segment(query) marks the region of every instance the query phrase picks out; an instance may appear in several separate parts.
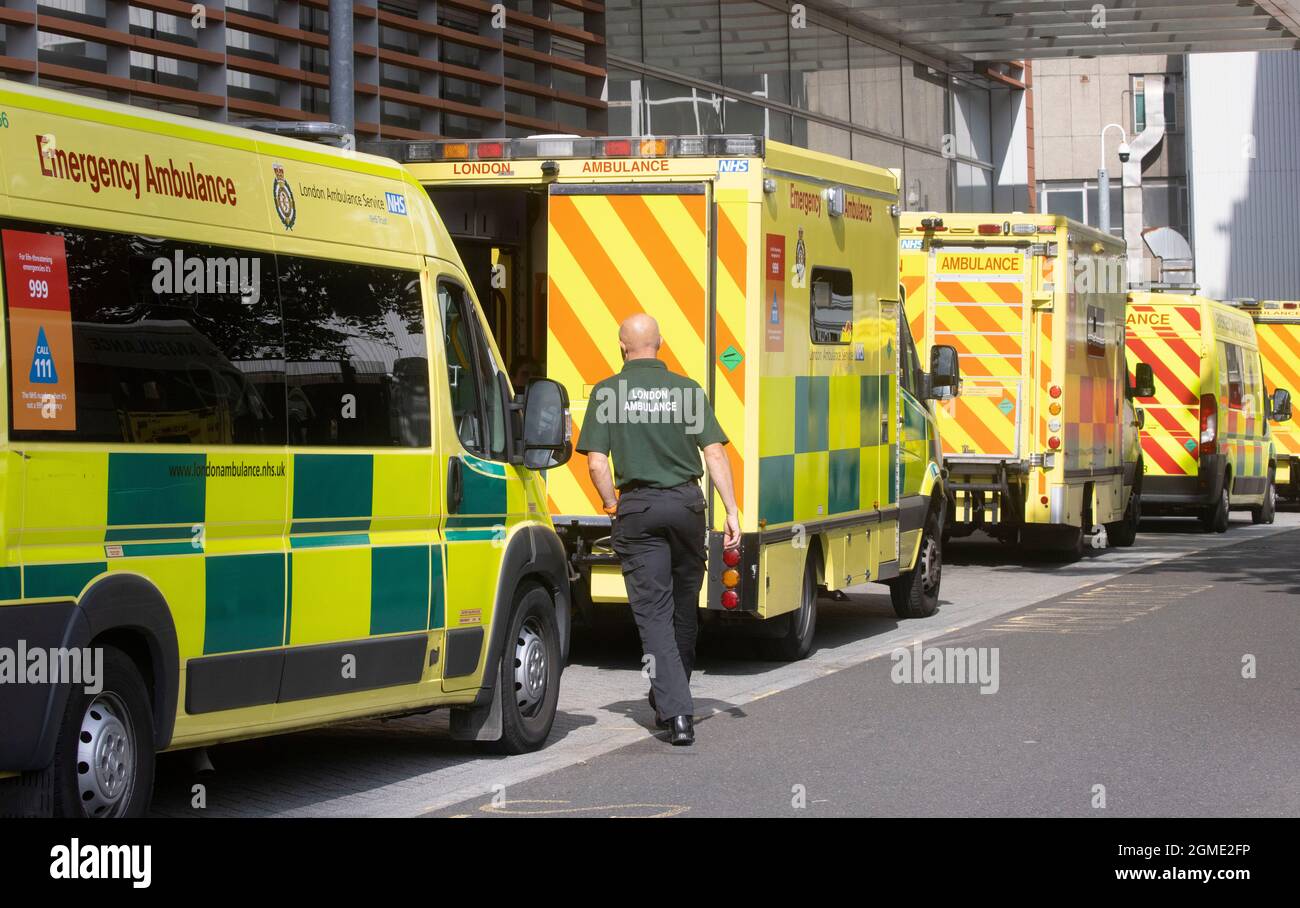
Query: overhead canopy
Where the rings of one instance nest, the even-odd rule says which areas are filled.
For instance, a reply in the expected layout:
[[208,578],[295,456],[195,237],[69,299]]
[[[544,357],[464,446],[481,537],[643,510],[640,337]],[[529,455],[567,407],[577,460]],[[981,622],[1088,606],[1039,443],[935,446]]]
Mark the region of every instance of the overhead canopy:
[[992,61],[1129,54],[1176,54],[1202,52],[1284,50],[1300,50],[1300,0],[1047,0],[814,0],[808,5],[955,66]]

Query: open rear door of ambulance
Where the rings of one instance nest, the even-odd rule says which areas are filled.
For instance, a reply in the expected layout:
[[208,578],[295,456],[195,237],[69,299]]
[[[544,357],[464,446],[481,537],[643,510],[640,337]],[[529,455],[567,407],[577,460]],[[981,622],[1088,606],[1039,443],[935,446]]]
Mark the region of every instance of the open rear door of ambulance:
[[961,396],[940,403],[940,432],[945,459],[953,463],[993,463],[1020,459],[1025,398],[1025,373],[1029,363],[1030,258],[1025,249],[1009,247],[958,248],[945,246],[931,250],[927,278],[930,296],[926,311],[926,335],[932,344],[950,344],[960,352],[963,378]]
[[[692,378],[711,394],[709,365],[712,360],[710,197],[706,183],[649,182],[634,184],[551,184],[548,201],[547,376],[567,385],[576,436],[579,440],[594,385],[622,368],[617,329],[625,318],[642,311],[657,319],[664,341],[659,355],[669,369]],[[587,474],[587,458],[576,454],[565,467],[547,473],[551,514],[570,518],[604,517],[601,503]]]

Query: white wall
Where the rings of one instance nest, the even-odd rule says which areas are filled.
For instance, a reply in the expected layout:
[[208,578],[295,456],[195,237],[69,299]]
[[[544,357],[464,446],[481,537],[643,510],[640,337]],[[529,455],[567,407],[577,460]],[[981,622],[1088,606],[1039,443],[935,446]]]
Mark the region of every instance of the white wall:
[[1188,56],[1187,106],[1192,244],[1196,263],[1196,279],[1207,296],[1300,299],[1300,52],[1267,52],[1263,53],[1195,54]]

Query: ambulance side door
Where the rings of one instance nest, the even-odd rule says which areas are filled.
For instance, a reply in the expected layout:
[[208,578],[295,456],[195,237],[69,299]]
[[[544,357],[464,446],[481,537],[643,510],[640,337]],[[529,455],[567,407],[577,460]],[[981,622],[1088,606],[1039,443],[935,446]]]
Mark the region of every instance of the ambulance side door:
[[443,479],[443,537],[446,543],[445,584],[445,655],[443,659],[443,690],[448,692],[480,687],[492,621],[508,617],[493,615],[498,577],[510,525],[523,519],[523,484],[516,468],[508,464],[507,387],[500,365],[486,337],[487,332],[464,280],[445,269],[434,278],[435,303],[440,322],[446,378],[436,383],[450,403],[439,423],[438,468]]

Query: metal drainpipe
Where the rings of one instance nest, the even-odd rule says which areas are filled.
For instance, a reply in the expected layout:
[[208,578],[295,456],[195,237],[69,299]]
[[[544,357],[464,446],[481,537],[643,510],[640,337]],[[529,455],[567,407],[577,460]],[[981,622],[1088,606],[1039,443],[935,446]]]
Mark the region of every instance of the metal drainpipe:
[[1145,129],[1130,142],[1130,158],[1122,167],[1124,218],[1124,233],[1127,249],[1127,277],[1130,284],[1148,282],[1148,276],[1143,269],[1145,256],[1143,239],[1144,217],[1141,182],[1143,161],[1165,135],[1164,90],[1164,75],[1146,75],[1143,80]]
[[329,0],[329,114],[331,122],[345,127],[349,135],[355,135],[354,76],[354,25],[352,0]]

